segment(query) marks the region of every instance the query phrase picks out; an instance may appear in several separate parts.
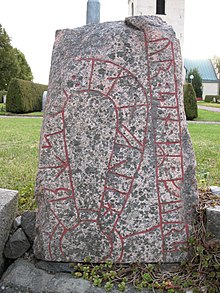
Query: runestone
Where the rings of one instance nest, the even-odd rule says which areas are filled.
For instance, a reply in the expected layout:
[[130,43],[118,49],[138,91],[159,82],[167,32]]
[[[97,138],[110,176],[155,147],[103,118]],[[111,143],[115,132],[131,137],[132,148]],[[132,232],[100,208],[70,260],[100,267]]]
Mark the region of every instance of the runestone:
[[38,206],[34,251],[37,258],[53,261],[72,262],[83,262],[87,256],[93,262],[104,262],[109,260],[116,263],[149,262],[161,262],[168,263],[179,262],[187,257],[187,253],[184,249],[191,230],[191,225],[194,215],[194,206],[197,201],[197,186],[195,176],[195,160],[184,112],[182,86],[182,60],[180,46],[173,29],[158,17],[151,16],[127,17],[125,21],[111,22],[57,31],[53,51],[48,90],[41,136],[39,165],[35,193]]

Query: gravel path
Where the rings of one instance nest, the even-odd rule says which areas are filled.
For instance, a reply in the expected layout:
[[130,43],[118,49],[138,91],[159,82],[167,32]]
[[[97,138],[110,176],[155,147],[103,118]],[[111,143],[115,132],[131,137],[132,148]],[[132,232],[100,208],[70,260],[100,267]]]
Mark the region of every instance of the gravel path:
[[0,119],[3,118],[44,118],[40,116],[24,116],[20,115],[18,116],[12,115],[8,116],[4,115],[0,115]]
[[208,121],[187,121],[187,123],[202,124],[220,124],[220,122]]
[[207,106],[198,105],[198,108],[201,109],[210,111],[215,112],[220,112],[220,108],[209,107]]

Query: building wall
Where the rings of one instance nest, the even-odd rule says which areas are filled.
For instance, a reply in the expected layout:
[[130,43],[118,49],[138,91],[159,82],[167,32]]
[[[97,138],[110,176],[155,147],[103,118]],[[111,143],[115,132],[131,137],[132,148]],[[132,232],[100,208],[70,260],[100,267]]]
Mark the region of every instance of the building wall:
[[134,15],[155,15],[159,16],[169,24],[172,25],[173,28],[176,33],[177,38],[180,40],[181,47],[183,50],[184,34],[184,22],[185,4],[185,0],[166,0],[165,3],[165,11],[166,15],[162,15],[156,14],[156,0],[128,0],[128,15],[132,17],[132,4],[133,2],[134,11]]
[[219,91],[219,84],[217,83],[204,83],[203,81],[202,85],[203,83],[203,100],[204,100],[206,95],[218,95]]

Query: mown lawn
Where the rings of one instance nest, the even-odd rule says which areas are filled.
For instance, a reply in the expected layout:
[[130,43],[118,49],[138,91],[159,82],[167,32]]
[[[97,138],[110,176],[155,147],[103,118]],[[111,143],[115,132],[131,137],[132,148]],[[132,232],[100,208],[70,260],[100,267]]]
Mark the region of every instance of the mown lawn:
[[195,119],[193,120],[198,121],[205,121],[220,122],[220,112],[214,112],[206,110],[200,109],[198,109],[198,117]]
[[35,205],[33,194],[34,194],[34,186],[38,161],[38,150],[40,135],[40,131],[42,120],[41,118],[0,118],[0,188],[19,190],[19,206],[20,210],[33,209]]
[[[42,122],[42,118],[0,118],[0,187],[3,188],[14,189],[19,191],[19,210],[21,211],[35,208],[34,193],[34,187],[38,162],[38,151],[40,134],[40,130]],[[220,133],[220,125],[213,124],[209,125],[203,124],[193,124],[189,123],[189,130],[192,138],[197,160],[197,175],[199,186],[206,185],[220,185],[220,157],[219,153]]]
[[193,144],[194,150],[196,155],[197,167],[197,178],[200,187],[204,184],[209,186],[212,185],[216,185],[220,186],[220,147],[219,149],[220,143],[220,124],[197,124],[189,123],[188,127],[191,137]]

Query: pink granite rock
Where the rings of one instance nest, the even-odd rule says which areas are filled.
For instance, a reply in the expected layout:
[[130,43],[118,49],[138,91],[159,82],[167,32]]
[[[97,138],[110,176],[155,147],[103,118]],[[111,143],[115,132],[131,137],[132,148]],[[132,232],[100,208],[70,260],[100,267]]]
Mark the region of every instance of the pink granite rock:
[[83,261],[86,256],[95,262],[111,261],[127,263],[134,262],[178,262],[186,257],[186,253],[181,249],[186,245],[193,216],[193,206],[197,199],[197,188],[195,176],[195,159],[185,119],[182,90],[182,61],[179,43],[171,27],[157,17],[128,17],[125,22],[112,22],[58,31],[56,37],[53,52],[48,94],[41,136],[39,166],[36,187],[36,198],[38,203],[37,232],[34,248],[36,256],[41,259],[66,262]]

